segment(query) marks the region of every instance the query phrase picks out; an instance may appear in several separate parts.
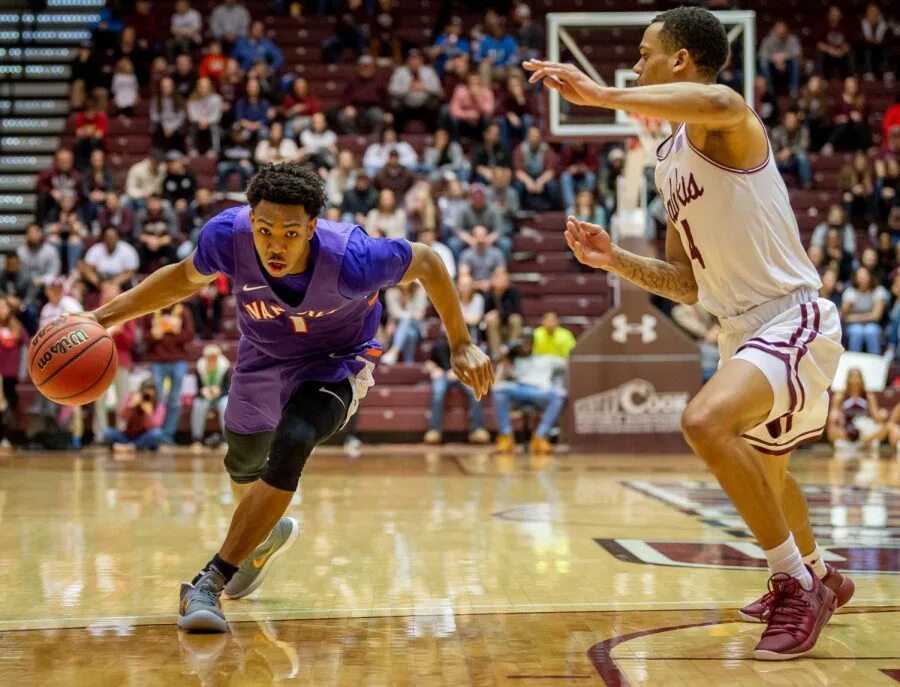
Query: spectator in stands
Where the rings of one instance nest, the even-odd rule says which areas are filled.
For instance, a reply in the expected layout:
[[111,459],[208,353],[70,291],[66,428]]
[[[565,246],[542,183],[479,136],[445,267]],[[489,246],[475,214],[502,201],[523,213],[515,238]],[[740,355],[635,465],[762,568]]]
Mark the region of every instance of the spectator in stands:
[[791,94],[794,98],[799,93],[800,83],[800,71],[802,56],[802,47],[799,38],[789,30],[786,20],[781,19],[776,21],[773,27],[760,44],[758,54],[761,74],[766,80],[769,92],[777,93],[776,79],[786,80]]
[[65,193],[79,193],[81,188],[81,178],[79,173],[74,167],[74,158],[72,152],[66,149],[60,149],[55,153],[53,166],[42,171],[38,176],[36,182],[37,197],[36,204],[36,219],[38,223],[42,224],[46,221],[48,213],[59,206],[60,200]]
[[224,437],[225,431],[224,419],[230,385],[231,375],[230,363],[217,344],[207,344],[203,350],[203,356],[198,360],[196,369],[197,391],[192,403],[191,416],[192,449],[196,451],[202,450],[207,418],[212,412],[218,415],[221,437]]
[[886,422],[889,414],[880,408],[875,394],[867,391],[861,371],[857,368],[848,369],[844,391],[837,391],[832,395],[826,433],[829,441],[834,445],[837,457],[845,459],[855,457],[861,444],[869,444],[876,456],[881,441],[887,436],[888,428]]
[[452,140],[447,129],[439,128],[435,133],[433,141],[424,151],[422,170],[428,173],[431,180],[437,182],[446,178],[451,175],[464,181],[468,179],[469,173],[468,163],[462,148],[458,142]]
[[447,392],[452,388],[458,388],[467,396],[469,407],[469,442],[475,444],[487,444],[490,440],[490,435],[484,427],[484,414],[480,401],[476,399],[470,388],[462,384],[453,372],[450,360],[451,350],[445,334],[443,332],[433,344],[429,359],[424,364],[431,381],[431,402],[429,422],[429,428],[424,437],[424,444],[435,445],[441,443],[444,405]]
[[528,130],[534,123],[538,115],[538,109],[534,102],[534,91],[527,89],[523,74],[517,70],[511,70],[506,79],[505,90],[500,96],[497,111],[502,143],[505,148],[510,148],[514,141],[518,143],[525,139]]
[[104,441],[111,446],[114,455],[124,458],[133,454],[135,450],[156,450],[166,442],[162,427],[166,409],[159,400],[159,392],[153,380],[148,378],[142,382],[138,391],[126,397],[120,406],[118,415],[124,428],[123,430],[108,428],[104,436]]
[[16,386],[18,381],[21,359],[21,353],[28,334],[15,316],[15,311],[7,297],[0,297],[0,450],[7,450],[11,448],[5,429],[18,406],[18,397]]
[[177,218],[170,208],[164,204],[159,196],[155,195],[149,198],[145,208],[137,212],[135,220],[135,241],[138,246],[141,272],[146,274],[174,261],[178,235]]
[[367,215],[379,204],[380,194],[372,185],[370,175],[364,170],[359,170],[356,175],[354,186],[345,192],[340,207],[342,220],[348,222],[354,222],[358,224],[365,224]]
[[816,226],[811,236],[810,243],[826,248],[826,236],[831,228],[839,231],[839,243],[845,251],[851,255],[855,255],[856,249],[856,238],[853,226],[847,221],[844,209],[839,205],[833,204],[828,209],[825,221]]
[[817,43],[817,64],[818,72],[826,78],[840,77],[844,78],[854,73],[853,56],[850,40],[844,26],[842,10],[836,5],[831,5],[828,10],[826,25]]
[[502,250],[490,244],[488,229],[482,225],[476,225],[472,231],[473,245],[463,250],[459,260],[459,265],[470,270],[476,290],[483,292],[490,288],[492,274],[497,267],[506,267],[506,260]]
[[437,73],[443,78],[448,63],[456,59],[461,55],[471,55],[471,46],[468,40],[463,34],[463,22],[459,16],[452,16],[442,34],[437,38],[435,42],[427,51],[428,57],[434,62]]
[[435,70],[429,65],[425,64],[420,50],[414,48],[409,51],[405,64],[398,66],[392,74],[388,86],[388,91],[394,102],[393,109],[397,131],[404,131],[407,124],[412,121],[420,121],[428,131],[434,131],[440,100],[443,95],[443,88]]
[[507,31],[506,21],[501,17],[495,15],[487,27],[487,31],[477,44],[474,50],[473,56],[481,74],[483,83],[489,88],[495,81],[500,81],[504,79],[509,68],[519,64],[519,48],[514,36]]
[[[129,378],[132,365],[132,353],[136,340],[136,323],[133,319],[111,327],[107,330],[113,340],[117,353],[117,367],[113,383],[117,403],[121,404],[124,399],[128,398]],[[95,443],[103,443],[109,426],[108,417],[108,409],[106,404],[107,394],[105,394],[94,403],[93,422],[92,427]],[[100,288],[100,304],[105,304],[121,293],[121,287],[113,281],[104,281]],[[138,262],[135,255],[135,269]],[[161,425],[162,419],[162,412],[159,419]],[[124,245],[129,245],[122,242],[118,242]]]
[[898,352],[898,344],[900,344],[900,273],[895,273],[892,277],[890,291],[894,301],[889,314],[886,330],[888,346],[892,354],[889,358],[896,359]]
[[576,339],[570,330],[560,326],[558,314],[552,311],[548,311],[542,316],[541,325],[534,330],[533,339],[534,351],[535,355],[548,355],[567,358],[576,344]]
[[494,115],[495,103],[493,92],[490,87],[482,85],[480,73],[472,72],[467,75],[466,83],[458,85],[454,89],[449,106],[450,119],[455,139],[464,138],[472,139],[480,138],[485,124]]
[[435,231],[438,226],[437,207],[431,194],[431,186],[429,182],[420,178],[406,194],[404,204],[408,220],[408,229],[412,238],[416,238],[421,231]]
[[169,77],[165,77],[160,81],[158,93],[151,99],[150,116],[153,145],[164,152],[175,149],[185,151],[185,135],[187,119],[184,99],[176,92],[173,79]]
[[[166,397],[166,407],[165,420],[162,427],[162,444],[173,444],[179,421],[182,402],[182,384],[188,368],[184,346],[194,338],[194,325],[190,310],[181,302],[171,307],[158,311],[147,317],[144,337],[147,344],[146,358],[151,362],[151,369],[159,399]],[[166,396],[166,382],[168,382],[168,393]]]
[[210,78],[202,77],[197,80],[196,86],[187,101],[187,117],[190,124],[190,140],[189,147],[191,156],[195,156],[201,151],[210,156],[214,156],[218,154],[221,148],[221,130],[220,123],[223,116],[223,101],[220,95],[214,91]]
[[473,157],[473,163],[474,175],[473,180],[488,184],[492,183],[494,171],[497,167],[511,168],[513,162],[511,153],[508,147],[501,142],[501,127],[496,123],[490,123],[484,128],[483,143],[476,151]]
[[829,227],[825,237],[825,257],[827,267],[837,270],[840,283],[846,283],[851,277],[854,264],[854,254],[846,250],[842,241],[840,230],[834,227]]
[[187,101],[190,96],[195,90],[198,77],[191,55],[186,54],[179,54],[175,59],[175,68],[171,75],[176,93],[181,97],[183,101]]
[[205,50],[205,54],[200,64],[198,73],[200,78],[207,78],[215,81],[219,81],[225,70],[228,60],[223,51],[221,41],[212,39]]
[[363,159],[363,165],[370,176],[374,176],[387,162],[390,151],[396,151],[401,165],[410,169],[415,169],[418,163],[417,153],[407,141],[398,141],[397,132],[391,127],[387,127],[382,131],[380,140],[369,145],[366,150]]
[[452,252],[446,245],[437,240],[435,231],[428,229],[424,229],[417,235],[417,241],[431,247],[438,255],[441,259],[451,277],[455,280],[457,272],[456,267],[456,262]]
[[512,185],[512,173],[510,169],[505,167],[498,167],[493,170],[491,185],[486,190],[486,196],[489,204],[498,214],[501,224],[501,233],[506,236],[512,237],[515,226],[515,221],[520,211],[520,201],[519,196]]
[[873,166],[865,152],[856,150],[850,162],[842,167],[840,174],[840,189],[842,202],[847,211],[851,223],[861,223],[871,217],[876,199],[875,177]]
[[339,62],[345,49],[350,49],[357,59],[362,55],[367,39],[366,30],[368,26],[367,13],[362,0],[337,0],[338,7],[335,35],[323,42],[323,60],[331,65]]
[[245,97],[238,99],[234,109],[234,117],[237,127],[240,131],[242,136],[252,147],[258,140],[267,136],[269,123],[275,116],[275,112],[269,101],[261,97],[260,85],[257,79],[248,79],[246,85],[246,92]]
[[238,63],[243,70],[250,70],[258,61],[264,61],[275,71],[279,70],[284,62],[282,51],[266,36],[263,21],[254,21],[250,28],[249,35],[239,37],[236,41],[231,55]]
[[113,177],[107,166],[105,152],[99,148],[91,153],[89,164],[82,177],[81,195],[85,202],[81,209],[84,220],[89,225],[93,222],[101,205],[105,202],[106,196],[113,191]]
[[801,91],[797,104],[797,109],[802,113],[803,123],[809,128],[811,143],[811,150],[819,151],[829,138],[831,127],[828,115],[829,105],[827,90],[827,84],[819,75],[813,75]]
[[395,191],[386,188],[380,191],[378,205],[367,214],[364,225],[369,233],[376,236],[391,238],[407,238],[407,218],[405,210],[398,206]]
[[165,177],[166,169],[162,163],[163,157],[159,151],[151,150],[150,156],[132,165],[126,176],[126,195],[133,209],[139,210],[144,207],[148,198],[153,195],[159,195],[162,191],[162,184]]
[[123,237],[133,235],[134,217],[134,212],[131,207],[122,204],[118,193],[110,192],[105,197],[103,204],[99,207],[91,228],[93,235],[101,235],[103,227],[110,226],[115,227]]
[[197,182],[194,173],[185,166],[184,157],[178,150],[168,152],[166,159],[166,174],[163,184],[163,198],[174,210],[177,215],[187,212],[196,192]]
[[861,20],[861,39],[857,47],[858,53],[858,63],[864,73],[864,78],[871,79],[877,76],[881,76],[890,71],[885,41],[890,29],[878,4],[871,1],[866,7],[865,13]]
[[449,242],[459,227],[462,214],[469,204],[469,199],[462,183],[455,178],[448,181],[444,190],[438,198],[438,206],[441,218],[444,238]]
[[162,34],[156,14],[153,10],[150,0],[136,0],[134,11],[126,20],[126,25],[134,29],[137,42],[140,47],[153,54],[158,54],[161,44]]
[[404,196],[415,182],[415,175],[407,168],[401,164],[400,154],[396,149],[392,149],[389,153],[386,163],[374,177],[374,187],[380,191],[387,190],[393,191],[398,196]]
[[753,82],[753,108],[765,124],[767,129],[771,129],[778,125],[781,113],[781,110],[778,105],[778,99],[770,89],[765,77],[760,75],[756,77],[756,81]]
[[210,30],[213,37],[222,43],[225,48],[229,50],[240,37],[248,36],[251,18],[248,10],[236,0],[223,0],[222,4],[218,5],[213,9],[210,19]]
[[801,123],[796,112],[788,111],[785,115],[783,122],[772,130],[771,135],[772,146],[776,157],[776,164],[781,174],[795,174],[804,189],[810,189],[813,185],[813,177],[808,155],[810,144],[810,136],[807,127]]
[[292,81],[290,90],[284,97],[282,101],[282,111],[285,122],[285,135],[289,138],[295,138],[310,125],[312,116],[323,111],[318,99],[309,92],[309,84],[305,78],[297,77]]
[[872,247],[868,247],[863,250],[859,260],[859,264],[867,268],[872,276],[873,283],[877,284],[886,285],[888,275],[882,270],[878,251]]
[[567,211],[581,221],[600,225],[605,227],[608,226],[608,214],[605,207],[601,204],[597,203],[595,193],[589,190],[582,190],[576,194],[574,207]]
[[678,304],[674,306],[671,313],[673,321],[683,330],[694,339],[700,349],[701,359],[701,371],[704,382],[711,378],[718,366],[720,357],[717,343],[720,327],[716,318],[697,303],[689,305],[685,304]]
[[511,410],[525,405],[543,409],[541,420],[532,437],[530,447],[531,455],[545,455],[554,452],[547,438],[555,426],[566,400],[566,391],[557,381],[567,365],[565,360],[556,356],[534,354],[531,338],[525,335],[503,358],[497,368],[496,374],[498,381],[492,392],[498,432],[496,447],[497,453],[512,453],[516,449],[510,415]]
[[885,288],[875,283],[868,268],[861,266],[855,271],[851,287],[844,291],[842,301],[842,316],[848,341],[848,350],[852,352],[862,352],[864,348],[869,353],[876,355],[881,354],[881,340],[882,332],[880,323],[890,296]]
[[890,220],[891,211],[898,206],[897,201],[900,190],[900,160],[892,156],[885,159],[875,159],[874,166],[876,181],[877,197],[875,202],[876,208],[876,216],[879,221]]
[[387,365],[394,365],[402,355],[403,362],[410,363],[414,361],[417,345],[423,334],[422,328],[429,303],[423,289],[416,281],[411,283],[392,287],[385,291],[385,307],[388,318],[387,331],[391,341],[390,347],[381,359]]
[[84,250],[84,245],[90,234],[87,224],[82,219],[77,206],[78,198],[74,193],[65,193],[62,197],[58,208],[50,212],[44,227],[48,242],[58,250],[63,261],[63,273],[74,270]]
[[104,284],[109,283],[121,288],[128,288],[137,272],[139,265],[139,257],[136,250],[126,241],[122,239],[118,230],[113,226],[106,226],[103,230],[101,240],[88,249],[83,259],[78,266],[81,277],[85,282],[101,292]]
[[231,293],[231,289],[228,279],[220,274],[216,280],[202,287],[189,303],[194,317],[195,329],[200,339],[215,339],[222,329],[222,310],[224,298]]
[[166,46],[166,51],[170,61],[180,53],[193,53],[200,45],[202,41],[202,18],[199,12],[191,7],[190,0],[176,0],[173,12],[170,21],[170,29],[171,37]]
[[134,109],[140,99],[138,83],[133,63],[127,58],[122,58],[116,64],[111,86],[116,113],[126,123],[130,122],[130,118],[134,116]]
[[376,78],[374,59],[369,55],[364,55],[359,58],[356,74],[347,81],[342,98],[343,107],[337,112],[336,118],[339,130],[344,134],[371,133],[379,135],[386,120],[386,111],[387,95],[383,82]]
[[394,64],[402,63],[403,41],[398,33],[399,16],[394,0],[376,0],[373,16],[370,22],[368,31],[369,39],[369,51],[372,56],[380,60],[389,59]]
[[822,287],[819,293],[820,297],[831,301],[839,311],[841,307],[842,295],[843,290],[842,286],[838,281],[838,271],[832,267],[827,267],[822,273],[821,277],[822,283]]
[[615,210],[618,191],[618,179],[624,173],[625,153],[623,149],[617,146],[610,149],[606,156],[605,164],[601,166],[599,178],[599,184],[600,196],[604,199],[606,208],[609,213],[613,213]]
[[492,357],[497,358],[500,354],[502,349],[513,341],[517,341],[521,335],[523,322],[523,315],[520,295],[517,289],[511,285],[508,270],[504,267],[497,267],[492,274],[491,284],[485,295],[485,308],[484,325],[488,348]]
[[[884,277],[885,285],[889,283],[890,279],[897,268],[897,256],[891,232],[886,230],[878,232],[876,249],[878,254],[878,260],[879,270]],[[897,212],[898,218],[900,220],[900,212]]]
[[459,273],[456,280],[457,292],[465,321],[471,338],[474,342],[478,342],[485,312],[485,303],[483,295],[474,290],[474,283],[469,273]]
[[311,116],[310,126],[300,134],[300,142],[301,146],[298,151],[298,160],[304,162],[324,175],[335,163],[338,151],[337,144],[337,136],[335,132],[329,129],[327,119],[323,113],[317,112]]
[[298,160],[298,149],[296,143],[292,140],[283,136],[283,125],[278,121],[274,121],[270,127],[268,138],[262,140],[257,144],[254,156],[257,165],[274,164]]
[[41,290],[27,275],[22,268],[19,254],[14,252],[6,256],[5,264],[0,274],[0,297],[5,298],[16,316],[25,328],[29,334],[33,334],[37,327],[38,314],[37,299]]
[[228,58],[225,65],[225,69],[218,81],[218,85],[217,89],[223,100],[223,106],[225,114],[223,126],[229,123],[234,123],[234,106],[240,96],[244,93],[245,83],[245,74],[238,64],[234,59]]
[[[149,69],[152,56],[149,50],[139,45],[134,27],[126,26],[122,31],[119,38],[119,43],[112,55],[112,64],[117,63],[123,59],[128,59],[133,65],[136,78],[141,86],[146,86],[149,82]],[[92,67],[96,73],[96,63],[94,62]]]
[[822,274],[826,267],[825,260],[825,253],[823,247],[811,243],[807,248],[807,255],[810,261],[816,269],[818,274]]
[[518,26],[516,38],[519,48],[519,60],[527,60],[540,57],[546,47],[545,33],[541,25],[532,18],[531,7],[525,2],[519,2],[515,7],[513,14],[514,20]]
[[352,152],[348,150],[343,150],[338,153],[336,165],[328,173],[325,180],[326,194],[331,205],[340,207],[343,201],[345,193],[349,191],[355,186],[357,174],[357,166]]
[[93,97],[88,97],[85,102],[85,108],[76,113],[74,122],[75,134],[74,148],[75,160],[75,167],[80,170],[84,170],[88,165],[91,153],[95,150],[103,150],[105,145],[105,139],[108,132],[108,121],[106,113],[99,110],[97,102]]
[[516,185],[521,197],[523,207],[536,212],[558,209],[560,207],[558,185],[556,180],[557,155],[545,140],[538,126],[533,126],[528,130],[527,140],[520,144],[515,151],[513,165],[516,177]]
[[482,184],[473,184],[470,189],[470,204],[463,209],[459,217],[458,230],[450,245],[458,256],[466,246],[476,245],[472,233],[475,226],[480,225],[486,227],[489,233],[488,238],[489,244],[498,248],[503,252],[504,256],[508,256],[511,250],[512,241],[510,237],[504,233],[505,226],[498,212],[487,201],[486,190]]
[[103,102],[105,98],[103,83],[103,75],[97,68],[97,61],[100,55],[100,51],[92,48],[90,43],[86,42],[80,45],[78,52],[70,64],[70,89],[69,96],[70,106],[73,111],[78,111],[83,107],[86,97],[90,95]]
[[833,111],[833,120],[834,126],[828,143],[822,152],[866,150],[871,144],[871,131],[867,121],[868,115],[868,110],[865,96],[860,93],[858,78],[850,76],[844,79],[844,87],[840,98],[835,104]]
[[563,204],[567,212],[571,214],[574,208],[576,193],[585,190],[593,192],[597,185],[597,169],[599,168],[597,148],[593,145],[580,141],[564,145],[559,157],[560,182]]

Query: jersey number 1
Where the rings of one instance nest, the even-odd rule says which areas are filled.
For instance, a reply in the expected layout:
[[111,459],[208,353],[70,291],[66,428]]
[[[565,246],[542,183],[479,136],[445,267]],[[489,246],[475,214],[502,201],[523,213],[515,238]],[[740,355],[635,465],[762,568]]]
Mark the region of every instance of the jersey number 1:
[[702,255],[694,242],[689,224],[686,220],[682,220],[681,224],[688,242],[690,258],[697,261],[701,267],[705,269],[705,263]]

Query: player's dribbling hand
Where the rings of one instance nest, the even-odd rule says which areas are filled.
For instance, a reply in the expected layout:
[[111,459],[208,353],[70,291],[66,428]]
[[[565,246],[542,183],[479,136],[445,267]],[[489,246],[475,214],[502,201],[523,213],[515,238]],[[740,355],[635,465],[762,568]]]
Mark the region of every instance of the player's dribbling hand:
[[452,370],[461,381],[472,389],[477,399],[480,400],[488,391],[490,387],[495,381],[493,368],[489,357],[475,345],[471,343],[462,344],[454,349],[451,355],[451,362]]
[[581,221],[571,215],[567,219],[565,235],[566,241],[576,258],[581,264],[600,269],[608,268],[612,260],[612,243],[609,235],[601,226]]
[[598,106],[602,105],[603,97],[603,87],[598,84],[572,64],[544,61],[533,59],[521,63],[524,69],[533,73],[529,78],[529,83],[534,84],[541,81],[548,87],[560,93],[563,98],[577,105]]

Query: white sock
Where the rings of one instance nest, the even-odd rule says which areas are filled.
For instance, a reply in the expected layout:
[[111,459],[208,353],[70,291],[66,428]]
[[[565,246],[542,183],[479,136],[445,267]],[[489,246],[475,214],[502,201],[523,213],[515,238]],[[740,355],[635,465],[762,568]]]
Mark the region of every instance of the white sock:
[[812,568],[813,572],[821,579],[826,576],[827,572],[822,556],[822,553],[817,543],[813,551],[814,552],[802,557],[803,562]]
[[791,533],[788,538],[780,545],[772,549],[764,551],[767,559],[770,572],[774,574],[780,572],[785,573],[799,580],[804,588],[808,590],[813,587],[813,581],[805,565],[802,557]]

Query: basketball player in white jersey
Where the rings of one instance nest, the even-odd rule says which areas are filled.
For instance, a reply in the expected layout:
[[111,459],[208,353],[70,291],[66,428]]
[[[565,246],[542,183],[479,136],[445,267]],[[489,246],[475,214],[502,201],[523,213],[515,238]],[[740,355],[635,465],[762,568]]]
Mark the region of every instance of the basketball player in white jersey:
[[811,530],[805,497],[787,468],[791,450],[822,435],[828,414],[828,391],[842,351],[839,314],[829,301],[817,297],[821,282],[802,245],[786,188],[778,172],[763,123],[736,92],[715,82],[729,55],[724,26],[706,9],[681,7],[659,15],[645,31],[636,66],[639,87],[623,89],[602,87],[571,65],[532,60],[524,63],[533,83],[541,81],[575,104],[610,108],[670,120],[674,134],[659,146],[656,182],[669,214],[664,261],[622,251],[601,227],[569,218],[565,236],[579,262],[612,272],[656,294],[681,303],[699,302],[721,320],[720,368],[685,409],[681,424],[686,440],[711,470],[764,550],[771,573],[768,594],[741,610],[741,619],[768,623],[753,656],[765,660],[786,660],[808,654],[836,607],[849,601],[854,583],[823,561]]

